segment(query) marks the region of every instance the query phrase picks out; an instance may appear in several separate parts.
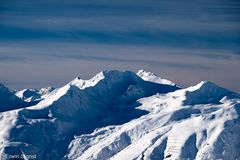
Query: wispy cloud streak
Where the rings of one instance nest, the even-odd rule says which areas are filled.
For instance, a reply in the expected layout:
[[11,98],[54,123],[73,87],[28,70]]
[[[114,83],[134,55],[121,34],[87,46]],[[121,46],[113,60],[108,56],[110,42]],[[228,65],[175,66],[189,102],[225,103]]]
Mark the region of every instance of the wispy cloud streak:
[[[127,0],[119,1],[101,0],[82,1],[54,0],[50,1],[46,0],[39,1],[25,0],[0,1],[0,79],[6,81],[12,86],[19,88],[25,84],[30,83],[36,86],[47,83],[46,77],[53,79],[56,84],[63,84],[63,81],[71,79],[66,77],[75,76],[75,74],[82,74],[87,77],[97,72],[101,69],[130,69],[134,70],[145,68],[167,76],[178,82],[182,83],[186,76],[191,75],[186,86],[204,79],[212,80],[220,83],[230,88],[240,87],[238,83],[240,79],[240,76],[234,74],[240,66],[239,61],[240,45],[240,2],[236,1],[223,0],[201,1],[168,1],[140,0],[136,2]],[[87,71],[79,68],[90,68]],[[56,71],[59,68],[63,73]],[[45,83],[37,83],[42,80]],[[28,77],[28,82],[26,82],[26,77]]]

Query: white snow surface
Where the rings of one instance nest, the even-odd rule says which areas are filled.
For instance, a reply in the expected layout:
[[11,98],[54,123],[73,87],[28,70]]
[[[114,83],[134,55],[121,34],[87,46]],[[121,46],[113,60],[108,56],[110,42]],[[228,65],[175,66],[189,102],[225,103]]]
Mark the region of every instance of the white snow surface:
[[46,98],[55,88],[51,87],[45,87],[47,88],[35,89],[25,89],[18,91],[16,91],[15,95],[23,100],[27,102],[40,101]]
[[88,87],[91,87],[97,84],[100,80],[104,79],[104,74],[105,73],[101,72],[99,73],[95,76],[92,78],[88,80],[84,80],[79,77],[77,77],[68,84],[73,85],[79,87],[77,88],[84,89]]
[[176,86],[176,84],[166,79],[162,78],[158,76],[154,73],[145,71],[141,69],[141,71],[140,69],[137,73],[137,75],[143,79],[143,80],[157,83],[171,85]]
[[47,159],[98,160],[132,160],[191,159],[203,160],[214,159],[222,159],[231,160],[240,159],[240,97],[238,93],[235,93],[218,86],[212,82],[204,81],[194,86],[182,89],[172,82],[158,78],[155,74],[143,71],[140,71],[136,74],[129,71],[102,71],[90,80],[83,80],[77,77],[72,81],[64,86],[51,92],[48,96],[39,103],[30,107],[3,112],[0,112],[0,159],[9,159],[9,155],[25,155],[26,160],[28,155],[36,155],[37,159],[43,160]]

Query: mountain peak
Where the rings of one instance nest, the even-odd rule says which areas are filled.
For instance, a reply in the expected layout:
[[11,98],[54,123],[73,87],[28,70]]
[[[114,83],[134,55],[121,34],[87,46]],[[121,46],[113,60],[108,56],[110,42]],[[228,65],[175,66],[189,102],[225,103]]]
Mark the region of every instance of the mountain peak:
[[69,82],[70,85],[81,86],[82,86],[82,84],[84,80],[79,77],[74,78],[72,81]]
[[222,87],[221,87],[214,83],[210,81],[202,81],[197,84],[193,86],[191,86],[185,89],[188,90],[190,92],[198,91],[199,93],[199,91],[207,93],[209,92],[214,93],[220,93],[220,92],[222,93],[223,92],[227,94],[228,92],[228,94],[233,93],[231,94],[235,93],[231,91]]
[[214,83],[210,81],[205,81],[207,80],[203,81],[202,81],[197,84],[198,85],[202,87],[211,87],[209,86],[220,87]]
[[138,71],[137,74],[137,75],[143,79],[143,80],[152,82],[157,83],[169,85],[176,86],[176,84],[166,79],[164,79],[158,76],[154,73],[152,72],[148,72],[142,69]]
[[[128,159],[205,159],[216,159],[220,158],[224,155],[223,160],[232,156],[235,160],[239,155],[237,144],[239,135],[237,131],[239,130],[239,99],[232,99],[227,97],[235,94],[234,93],[218,86],[210,81],[203,81],[194,86],[183,89],[173,85],[170,81],[162,79],[153,73],[140,70],[137,74],[130,71],[105,70],[88,80],[84,80],[78,77],[73,80],[64,86],[53,91],[45,98],[41,100],[38,104],[22,109],[9,107],[0,114],[0,124],[2,131],[0,131],[0,157],[5,157],[12,154],[17,155],[25,155],[36,154],[38,159]],[[3,99],[5,104],[12,100],[16,103],[15,98],[19,99],[5,87],[0,84],[0,108]],[[48,91],[53,90],[50,88],[46,88],[42,91]],[[35,91],[28,88],[28,91]]]
[[37,89],[25,89],[18,91],[15,92],[15,95],[21,99],[27,102],[38,102],[44,99],[56,88],[49,86],[48,87]]
[[90,87],[96,85],[96,83],[97,83],[102,79],[104,78],[104,71],[103,71],[99,73],[90,79],[88,80],[80,79],[82,78],[78,77],[75,78],[70,82],[68,84],[76,86],[81,89],[86,89],[84,88]]
[[145,75],[148,76],[146,75],[151,76],[157,76],[155,73],[146,71],[142,69],[138,71],[137,74],[137,75],[141,76]]
[[190,86],[188,89],[191,91],[202,89],[218,88],[222,88],[220,87],[214,83],[210,81],[202,81],[197,84],[193,86]]
[[[88,80],[85,80],[76,78],[69,83],[65,86],[56,90],[46,101],[42,101],[38,104],[37,108],[44,108],[58,101],[62,102],[63,101],[68,101],[68,103],[72,103],[73,96],[72,92],[77,93],[80,95],[91,95],[90,99],[94,97],[94,100],[88,100],[92,103],[96,100],[101,102],[103,100],[108,102],[112,98],[111,103],[127,103],[131,101],[134,101],[138,99],[146,96],[150,96],[157,93],[165,93],[177,90],[179,88],[175,86],[168,85],[149,82],[143,80],[133,72],[129,71],[105,70]],[[78,101],[77,104],[82,101],[81,97],[76,99],[78,100],[74,100],[74,102]],[[78,92],[76,88],[80,89]],[[86,97],[84,101],[87,99]]]
[[74,82],[72,83],[77,82],[80,80],[83,80],[78,76],[76,77],[69,83]]
[[26,106],[26,103],[15,95],[14,93],[10,91],[7,87],[0,83],[0,112],[4,111],[9,110],[20,108]]
[[185,99],[184,104],[199,104],[216,103],[220,103],[220,100],[224,97],[232,97],[230,98],[239,97],[240,96],[233,92],[219,86],[212,82],[208,81],[201,81],[201,82],[194,86],[192,86],[182,90],[184,92],[186,100]]

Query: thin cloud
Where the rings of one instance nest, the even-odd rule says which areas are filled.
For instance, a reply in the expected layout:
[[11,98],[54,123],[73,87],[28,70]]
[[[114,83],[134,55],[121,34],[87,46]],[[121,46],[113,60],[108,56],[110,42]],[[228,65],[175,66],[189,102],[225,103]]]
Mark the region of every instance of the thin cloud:
[[127,69],[135,71],[142,68],[165,75],[172,80],[181,83],[185,82],[189,85],[202,80],[212,80],[231,88],[239,88],[239,76],[233,73],[240,67],[239,61],[240,25],[240,2],[224,0],[201,1],[193,2],[185,0],[181,1],[169,1],[141,0],[137,2],[124,0],[123,1],[97,0],[86,1],[48,0],[37,1],[25,0],[8,0],[0,3],[0,79],[11,82],[10,86],[20,88],[25,84],[31,83],[33,87],[46,84],[62,84],[78,74],[88,77],[103,69]]

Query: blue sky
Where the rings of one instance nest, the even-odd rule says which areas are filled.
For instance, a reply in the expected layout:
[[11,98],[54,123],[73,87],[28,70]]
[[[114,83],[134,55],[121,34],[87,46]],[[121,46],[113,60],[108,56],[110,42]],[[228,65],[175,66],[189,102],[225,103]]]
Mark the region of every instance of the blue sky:
[[187,86],[195,84],[202,80],[209,80],[225,87],[236,91],[240,91],[240,76],[239,72],[240,64],[240,2],[236,0],[227,0],[171,1],[149,0],[130,1],[92,0],[86,1],[70,0],[44,0],[40,1],[24,0],[9,0],[0,2],[0,81],[12,89],[37,88],[52,85],[58,87],[66,83],[75,77],[89,78],[103,69],[137,70],[142,69],[154,72],[183,86]]

